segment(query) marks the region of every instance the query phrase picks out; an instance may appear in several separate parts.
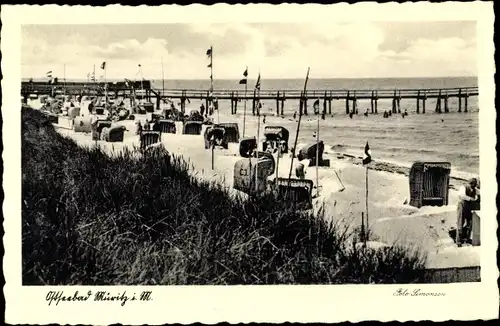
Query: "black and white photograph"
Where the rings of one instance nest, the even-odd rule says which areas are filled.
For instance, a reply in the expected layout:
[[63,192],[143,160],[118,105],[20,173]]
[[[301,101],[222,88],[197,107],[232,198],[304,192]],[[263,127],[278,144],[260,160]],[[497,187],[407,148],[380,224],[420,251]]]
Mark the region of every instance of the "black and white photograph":
[[[224,12],[235,12],[231,19],[211,20],[202,13],[223,12],[223,7],[178,8],[186,15],[132,19],[131,7],[114,7],[125,15],[104,20],[112,8],[81,7],[82,18],[68,19],[79,10],[71,7],[33,8],[17,26],[17,67],[10,122],[4,108],[3,143],[19,136],[15,174],[4,173],[16,183],[19,212],[7,217],[14,223],[20,248],[16,257],[19,285],[26,290],[47,288],[34,302],[79,310],[85,305],[67,301],[90,300],[121,301],[126,308],[143,309],[132,301],[162,300],[158,291],[178,286],[225,286],[217,289],[253,288],[257,285],[288,286],[298,289],[314,285],[335,292],[333,285],[390,286],[385,295],[390,300],[407,295],[425,300],[450,300],[443,284],[455,284],[457,296],[461,285],[483,287],[498,276],[494,253],[496,249],[494,92],[493,39],[481,39],[478,14],[493,6],[468,11],[457,5],[457,19],[448,14],[422,19],[374,19],[367,10],[348,11],[344,19],[322,17],[271,21],[268,14],[260,20],[243,19],[244,8],[225,7]],[[295,18],[309,7],[296,5]],[[412,5],[398,8],[408,17]],[[2,62],[3,72],[10,64],[8,55]],[[311,6],[309,17],[323,9]],[[6,128],[18,124],[7,138]],[[2,53],[7,46],[2,30]],[[247,6],[257,14],[260,5]],[[365,16],[349,19],[352,12]],[[4,162],[16,157],[3,154]],[[66,18],[49,22],[67,12]],[[152,293],[141,294],[141,286]],[[493,20],[483,24],[493,28]]]

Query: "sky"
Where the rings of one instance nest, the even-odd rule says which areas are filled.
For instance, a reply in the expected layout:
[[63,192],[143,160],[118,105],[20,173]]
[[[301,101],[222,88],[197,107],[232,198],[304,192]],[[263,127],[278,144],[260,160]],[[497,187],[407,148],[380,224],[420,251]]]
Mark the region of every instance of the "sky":
[[66,78],[85,79],[95,64],[97,78],[103,75],[100,65],[103,61],[107,62],[106,77],[110,79],[120,78],[139,79],[141,75],[140,63],[144,79],[162,79],[162,68],[166,79],[206,79],[210,77],[209,61],[205,51],[213,45],[213,79],[240,79],[247,65],[250,79],[255,79],[260,70],[262,78],[304,78],[308,66],[311,70],[310,78],[357,78],[471,76],[477,76],[476,57],[476,21],[451,21],[433,22],[423,21],[419,22],[373,22],[291,23],[173,24],[77,25],[23,25],[21,30],[22,36],[22,78],[42,78],[50,70],[61,79],[66,71]]

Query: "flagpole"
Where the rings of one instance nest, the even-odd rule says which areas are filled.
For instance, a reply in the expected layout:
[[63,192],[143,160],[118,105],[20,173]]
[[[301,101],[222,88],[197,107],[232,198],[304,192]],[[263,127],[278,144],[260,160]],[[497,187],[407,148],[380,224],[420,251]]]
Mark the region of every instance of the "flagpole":
[[107,66],[106,62],[104,62],[104,79],[105,85],[104,83],[105,99],[105,109],[107,109],[107,99],[108,101],[107,96],[107,78],[106,74]]
[[317,116],[317,131],[316,138],[317,142],[316,151],[316,195],[319,196],[319,140],[320,124],[319,113]]
[[[296,136],[294,145],[292,153],[292,157],[290,167],[288,181],[287,192],[289,192],[289,190],[291,183],[291,178],[293,167],[293,162],[295,157],[300,127],[300,125],[302,114],[302,112],[299,108],[299,117],[297,127]],[[309,77],[310,67],[308,67],[306,78],[304,86],[304,96],[306,91],[308,78]]]
[[260,90],[260,70],[259,73],[259,78],[258,83],[259,81],[257,92],[257,104],[258,102],[257,113],[258,120],[257,129],[257,147],[256,156],[257,160],[256,171],[256,177],[255,175],[256,183],[256,193],[258,190],[258,165],[260,138]]
[[[247,101],[247,89],[248,79],[246,75],[245,78],[245,91],[244,95],[245,97],[244,104],[244,108],[243,125],[243,139],[245,136],[245,129],[246,119]],[[247,66],[245,71],[248,72],[248,68]]]
[[66,70],[65,66],[66,68],[65,62],[63,65],[63,69],[64,85],[64,95],[66,95]]
[[164,72],[163,57],[161,57],[162,71],[162,97],[163,95],[165,90],[164,87]]
[[365,201],[366,219],[366,237],[368,240],[369,234],[369,228],[368,209],[368,193],[369,195],[368,188],[368,166],[366,166],[365,181],[365,186],[366,190],[365,195]]

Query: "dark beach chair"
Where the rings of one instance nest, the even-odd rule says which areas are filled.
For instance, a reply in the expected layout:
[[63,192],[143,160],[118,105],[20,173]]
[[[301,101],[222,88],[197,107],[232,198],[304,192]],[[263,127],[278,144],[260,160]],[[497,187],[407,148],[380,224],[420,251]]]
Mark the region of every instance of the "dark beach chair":
[[255,136],[250,138],[245,138],[241,140],[239,146],[239,150],[240,156],[247,158],[251,156],[250,155],[256,148],[257,150],[257,144]]
[[201,135],[202,127],[202,122],[200,121],[187,121],[184,123],[183,130],[183,134],[196,135]]
[[[233,188],[250,195],[254,195],[262,193],[266,191],[268,187],[268,177],[274,173],[274,162],[265,158],[245,158],[236,162],[234,166],[234,173]],[[258,174],[257,179],[257,187],[256,184],[256,174]]]
[[155,131],[158,131],[162,133],[170,133],[175,134],[177,130],[176,129],[176,125],[174,121],[172,120],[166,120],[162,119],[157,121],[156,122],[153,127],[154,132]]
[[279,200],[286,201],[289,206],[293,207],[298,210],[307,210],[312,208],[312,190],[314,185],[312,180],[306,179],[290,179],[290,186],[287,178],[277,178],[275,186]]
[[[300,150],[298,155],[299,159],[309,159],[310,161],[309,166],[316,166],[317,163],[319,167],[320,166],[330,166],[330,160],[324,160],[323,158],[324,148],[324,144],[322,140],[317,143],[313,143],[306,146]],[[317,148],[319,145],[319,151]]]
[[411,167],[409,176],[410,194],[410,205],[419,208],[423,206],[442,206],[448,204],[449,187],[449,183],[451,168],[451,164],[448,162],[415,162]]
[[126,130],[126,127],[122,126],[116,126],[109,129],[108,132],[106,141],[109,142],[122,142],[124,138],[124,134]]
[[97,120],[92,126],[92,140],[100,140],[101,138],[101,133],[104,127],[105,128],[111,128],[112,123],[108,120]]
[[236,123],[221,123],[217,126],[224,128],[228,143],[239,143],[240,138],[238,124]]
[[263,145],[263,151],[267,151],[268,141],[273,142],[274,142],[279,145],[282,141],[283,143],[283,147],[281,151],[281,153],[287,153],[288,151],[289,132],[286,128],[279,126],[266,126],[264,130],[265,140],[264,144]]
[[161,133],[157,131],[141,131],[139,137],[140,135],[140,149],[143,150],[148,148],[153,145],[155,145],[161,143]]

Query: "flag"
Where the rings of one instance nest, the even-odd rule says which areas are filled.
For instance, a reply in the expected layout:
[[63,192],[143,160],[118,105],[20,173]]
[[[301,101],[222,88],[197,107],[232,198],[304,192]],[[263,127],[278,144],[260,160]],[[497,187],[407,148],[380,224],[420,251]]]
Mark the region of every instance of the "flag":
[[240,80],[239,83],[240,84],[245,84],[245,85],[247,84],[248,68],[246,68],[246,69],[243,74],[243,75],[245,78]]
[[210,57],[212,56],[212,48],[209,48],[206,53],[207,56]]
[[364,154],[362,162],[363,164],[367,164],[371,162],[372,161],[371,156],[371,151],[367,141],[365,147]]
[[260,91],[260,73],[259,73],[257,81],[255,85],[255,89]]
[[46,74],[46,77],[51,78],[52,78],[52,71],[48,71]]
[[106,66],[106,62],[105,61],[101,64],[100,68],[104,70]]
[[142,67],[141,64],[138,64],[138,67]]
[[212,64],[211,63],[206,67],[211,68],[212,66]]

